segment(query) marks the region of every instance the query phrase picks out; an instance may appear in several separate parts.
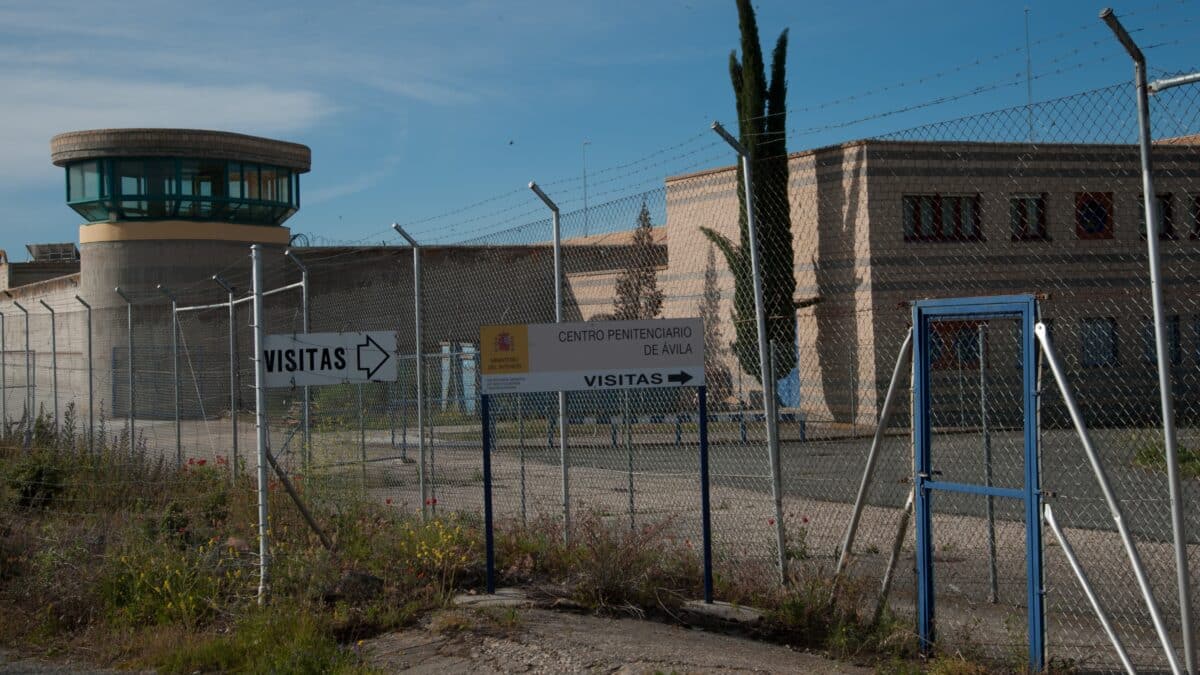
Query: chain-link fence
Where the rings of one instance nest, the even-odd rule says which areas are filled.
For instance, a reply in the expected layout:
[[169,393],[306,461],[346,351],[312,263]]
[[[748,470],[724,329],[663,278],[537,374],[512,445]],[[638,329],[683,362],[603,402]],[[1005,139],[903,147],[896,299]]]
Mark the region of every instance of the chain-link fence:
[[[780,524],[792,570],[833,569],[898,352],[912,321],[909,301],[933,297],[1034,294],[1138,544],[1169,626],[1179,625],[1149,294],[1135,110],[1128,84],[1072,96],[787,155],[783,177],[762,176],[754,186],[778,414],[782,520],[774,505],[739,172],[726,144],[705,134],[634,164],[592,174],[591,206],[562,213],[563,314],[566,321],[700,316],[705,320],[715,552],[718,576],[747,560],[775,561]],[[420,249],[421,343],[415,341],[413,253],[402,246],[306,247],[293,251],[308,271],[310,332],[396,330],[397,381],[311,387],[269,391],[270,450],[292,481],[322,480],[306,499],[364,498],[431,514],[482,509],[478,342],[481,325],[555,320],[552,220],[532,195],[520,194],[494,207],[484,233],[468,206],[450,216],[456,232]],[[172,289],[181,308],[174,332],[168,298],[151,285],[124,289],[130,300],[46,296],[55,317],[33,301],[4,311],[3,380],[7,434],[22,434],[40,411],[79,431],[164,461],[252,469],[256,461],[249,259],[213,262],[232,296],[206,276]],[[505,396],[493,403],[496,518],[515,524],[563,516],[560,426],[568,425],[567,473],[572,511],[633,528],[670,521],[666,531],[687,542],[699,541],[696,398],[684,390],[567,394],[567,418],[559,420],[556,394]],[[1156,95],[1151,109],[1168,332],[1191,560],[1200,559],[1200,278],[1200,89],[1178,88]],[[958,321],[934,325],[930,411],[946,474],[962,481],[1022,486],[1019,328],[1002,322]],[[1016,503],[961,494],[940,502],[934,514],[942,640],[965,639],[1003,655],[1024,649],[1024,515]],[[1163,656],[1107,508],[1052,380],[1038,375],[1041,485],[1139,668],[1163,667]],[[890,603],[897,612],[912,612],[914,551],[902,512],[913,486],[911,402],[903,392],[880,443],[849,571],[872,584],[884,574],[898,530],[905,536]],[[1098,668],[1117,663],[1059,547],[1044,539],[1048,656]],[[264,274],[266,295],[263,325],[268,334],[304,332],[300,267],[280,249],[266,248]]]

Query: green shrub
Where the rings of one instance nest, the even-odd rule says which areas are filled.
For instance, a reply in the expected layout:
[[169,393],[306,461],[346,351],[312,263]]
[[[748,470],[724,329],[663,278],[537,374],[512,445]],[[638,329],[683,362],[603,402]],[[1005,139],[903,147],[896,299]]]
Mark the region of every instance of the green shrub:
[[15,466],[9,478],[9,484],[16,494],[16,506],[21,510],[49,508],[66,487],[66,472],[59,457],[51,451],[37,450]]

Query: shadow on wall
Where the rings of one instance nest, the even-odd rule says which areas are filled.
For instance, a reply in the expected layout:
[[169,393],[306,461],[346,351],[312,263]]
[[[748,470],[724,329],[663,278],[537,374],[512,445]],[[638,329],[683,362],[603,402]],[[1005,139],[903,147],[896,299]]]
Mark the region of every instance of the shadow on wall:
[[[860,413],[858,380],[860,340],[856,309],[856,279],[855,246],[859,204],[863,190],[865,155],[857,152],[852,166],[846,167],[846,150],[838,148],[829,150],[817,159],[814,169],[817,187],[816,212],[816,249],[812,256],[818,296],[823,300],[814,307],[820,395],[833,421],[847,423],[856,421]],[[823,165],[838,169],[821,171]]]

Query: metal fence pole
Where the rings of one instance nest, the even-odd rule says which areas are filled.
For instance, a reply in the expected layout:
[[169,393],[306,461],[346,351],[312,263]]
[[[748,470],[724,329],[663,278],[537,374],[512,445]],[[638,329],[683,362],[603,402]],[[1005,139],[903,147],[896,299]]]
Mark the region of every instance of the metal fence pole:
[[526,480],[526,473],[525,458],[526,444],[523,411],[523,400],[520,393],[516,393],[516,402],[518,422],[518,450],[520,502],[522,525],[527,525]]
[[698,391],[698,430],[700,474],[702,547],[704,603],[713,604],[712,538],[710,492],[709,439],[706,386],[699,386]]
[[495,594],[495,572],[492,481],[491,459],[493,439],[491,425],[489,399],[489,395],[481,395],[480,404],[482,447],[482,464],[484,495],[485,558],[485,569],[486,589],[488,594]]
[[238,462],[239,458],[238,421],[238,398],[240,386],[239,370],[237,364],[236,314],[235,289],[217,274],[211,278],[226,291],[228,302],[228,318],[229,366],[230,412],[232,431],[232,443],[230,463],[230,478],[231,484],[235,482],[239,471]]
[[174,395],[174,406],[177,466],[183,467],[181,435],[181,411],[179,363],[177,299],[163,284],[157,284],[156,289],[170,300],[172,317],[172,348]]
[[133,321],[133,316],[132,312],[133,300],[118,286],[114,290],[127,304],[127,348],[128,402],[127,417],[130,455],[132,460],[136,453],[135,429],[134,356]]
[[[90,305],[76,294],[75,299],[85,308],[86,316],[87,369],[88,389],[88,442],[89,452],[94,454],[95,450],[94,439],[94,394],[92,324],[92,309]],[[0,343],[3,343],[2,323],[0,323]],[[0,365],[0,373],[4,366]]]
[[626,388],[623,392],[623,421],[626,452],[627,456],[628,489],[628,506],[631,532],[636,529],[635,518],[636,514],[635,505],[634,462],[632,439],[632,428],[630,398],[630,391]]
[[[301,270],[302,313],[302,330],[307,335],[310,331],[310,323],[309,276],[308,269],[299,259],[291,249],[287,249],[284,254]],[[310,455],[311,436],[310,417],[310,386],[306,384],[303,388],[302,431],[303,450],[302,455],[305,468],[309,466],[311,460]]]
[[258,513],[260,581],[258,592],[258,604],[264,604],[268,593],[269,577],[269,540],[267,464],[266,456],[268,439],[267,434],[267,422],[265,370],[261,356],[265,340],[263,300],[263,273],[261,247],[255,243],[251,247],[253,307],[254,352],[256,425]]
[[1129,560],[1145,603],[1166,656],[1174,673],[1182,672],[1177,656],[1164,623],[1135,543],[1127,527],[1123,511],[1112,489],[1106,472],[1095,449],[1072,390],[1047,334],[1044,323],[1038,323],[1035,328],[1035,335],[1040,344],[1048,366],[1056,382],[1109,510]]
[[1055,518],[1050,504],[1043,504],[1043,519],[1056,538],[1064,555],[1077,578],[1087,598],[1127,673],[1135,675],[1136,671],[1120,639],[1111,623],[1107,614],[1100,603],[1085,573],[1065,535]]
[[782,493],[775,388],[771,372],[759,250],[761,245],[758,240],[753,203],[753,181],[750,155],[747,149],[718,122],[714,122],[712,128],[739,154],[743,175],[745,204],[756,316],[760,374],[765,410],[768,452],[770,466],[776,531],[779,581],[786,585],[788,571],[785,528],[783,522]]
[[393,223],[392,227],[412,247],[413,259],[412,266],[414,297],[413,311],[414,315],[414,348],[416,369],[415,376],[417,406],[418,476],[422,518],[426,518],[429,498],[427,494],[426,479],[427,466],[425,440],[425,407],[424,384],[422,292],[421,255],[421,247],[398,223]]
[[1134,78],[1138,123],[1146,238],[1151,282],[1151,292],[1166,465],[1167,469],[1182,636],[1187,672],[1196,674],[1195,635],[1192,626],[1191,593],[1186,534],[1178,462],[1172,386],[1170,372],[1171,357],[1168,349],[1163,302],[1162,277],[1158,232],[1160,215],[1152,176],[1150,116],[1145,56],[1110,9],[1105,8],[1099,16],[1110,28],[1134,61]]
[[[983,439],[985,485],[990,488],[993,484],[992,449],[988,418],[988,380],[986,372],[986,325],[981,322],[978,328],[978,350],[981,397],[981,424]],[[996,604],[998,600],[997,559],[995,529],[994,498],[990,494],[985,497],[985,508],[987,524],[987,540],[989,563],[989,599],[992,604]]]
[[[552,212],[553,254],[555,307],[555,323],[563,323],[563,289],[560,210],[554,201],[547,196],[535,182],[530,182],[529,187]],[[566,392],[558,391],[559,443],[562,478],[562,502],[564,542],[569,544],[570,536],[569,463],[568,450],[569,426]]]
[[367,477],[367,459],[365,435],[365,409],[363,389],[364,385],[360,382],[357,386],[357,398],[360,444],[360,458],[362,478],[362,484],[365,491]]
[[912,356],[913,332],[911,326],[906,334],[896,361],[884,402],[855,500],[850,521],[842,543],[841,551],[835,568],[834,577],[840,576],[848,562],[855,538],[878,456],[878,451],[894,411],[899,382]]
[[52,381],[54,425],[55,433],[58,433],[60,420],[59,411],[59,399],[58,380],[57,357],[56,328],[56,314],[53,308],[40,298],[39,303],[48,310],[51,318],[51,345],[52,367]]
[[12,294],[6,291],[6,293],[17,309],[23,313],[24,317],[25,347],[25,373],[24,412],[25,423],[23,444],[27,450],[32,446],[33,410],[33,403],[31,383],[30,345],[29,332],[29,314],[26,308],[13,298]]
[[6,375],[7,345],[5,337],[5,322],[6,318],[3,312],[0,312],[0,418],[3,422],[3,426],[0,430],[0,437],[7,439],[9,430],[7,408],[7,379]]

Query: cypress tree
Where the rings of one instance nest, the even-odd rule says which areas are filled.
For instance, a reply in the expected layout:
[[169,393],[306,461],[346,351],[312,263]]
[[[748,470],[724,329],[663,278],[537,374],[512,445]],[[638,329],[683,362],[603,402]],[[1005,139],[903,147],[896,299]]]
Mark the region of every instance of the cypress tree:
[[637,223],[633,236],[630,253],[631,261],[617,281],[612,318],[618,320],[655,319],[662,311],[664,296],[663,291],[658,287],[653,236],[653,226],[647,204],[643,202],[637,219]]
[[[754,184],[753,195],[768,340],[777,344],[777,377],[790,372],[796,365],[796,308],[815,304],[816,298],[796,302],[790,210],[788,195],[788,164],[786,144],[786,62],[788,31],[782,30],[773,51],[769,82],[766,76],[754,10],[749,0],[737,0],[741,38],[741,60],[735,50],[730,53],[729,67],[739,123],[739,140],[749,153]],[[748,223],[746,219],[744,175],[737,171],[737,186],[739,205],[739,239],[737,243],[709,228],[702,228],[703,232],[721,252],[735,279],[733,314],[735,337],[732,348],[743,370],[760,379],[757,327],[750,256]]]

